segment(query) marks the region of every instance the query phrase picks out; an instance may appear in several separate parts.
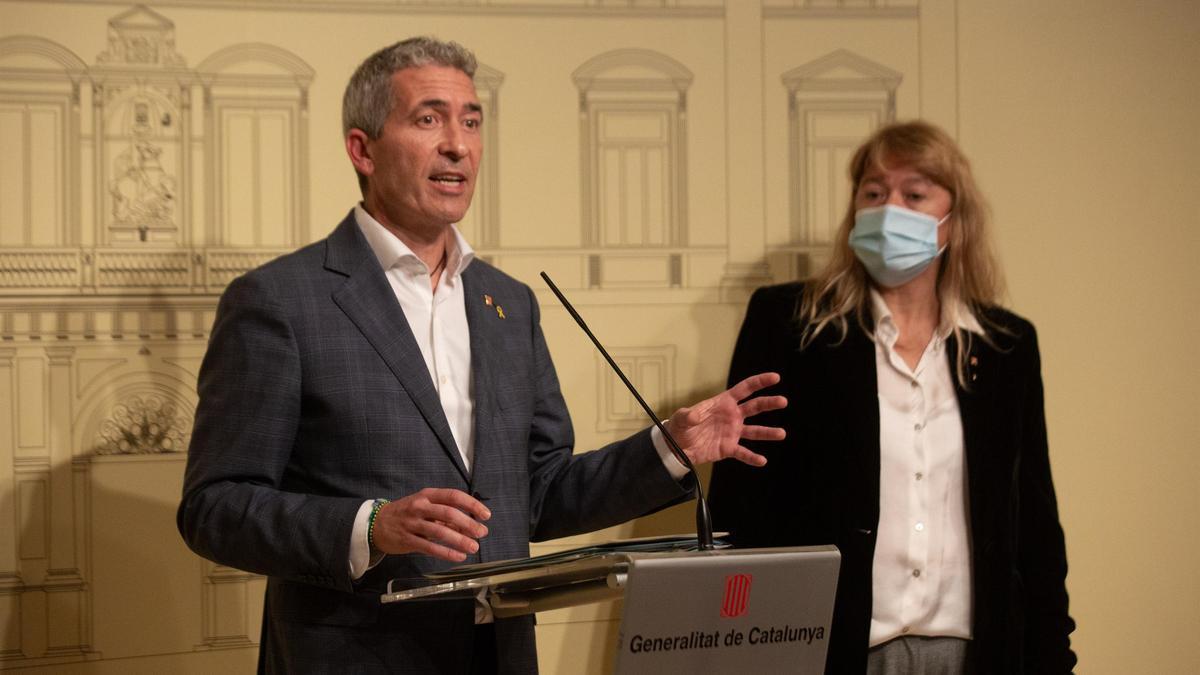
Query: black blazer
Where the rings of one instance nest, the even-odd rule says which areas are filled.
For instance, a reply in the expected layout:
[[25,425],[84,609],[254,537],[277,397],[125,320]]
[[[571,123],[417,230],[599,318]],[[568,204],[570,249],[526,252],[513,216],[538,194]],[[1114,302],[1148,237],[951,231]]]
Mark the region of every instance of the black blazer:
[[[835,330],[825,330],[803,352],[799,348],[800,327],[795,317],[803,285],[793,283],[759,289],[751,300],[734,353],[729,382],[772,369],[783,377],[773,392],[788,397],[787,409],[761,415],[755,423],[783,426],[789,435],[786,442],[748,444],[770,460],[761,470],[728,461],[714,465],[709,497],[717,529],[729,531],[738,547],[835,544],[843,554],[831,632],[827,668],[828,673],[864,673],[872,607],[872,568],[880,505],[880,429],[874,344],[852,318],[844,341]],[[990,331],[996,346],[972,339],[967,391],[955,382],[965,439],[974,590],[973,640],[969,655],[975,673],[1070,672],[1076,660],[1068,639],[1075,624],[1068,614],[1065,548],[1049,466],[1039,354],[1033,325],[1002,309],[988,309],[982,323],[1001,326],[1005,331]],[[946,351],[953,369],[959,346],[952,338]]]

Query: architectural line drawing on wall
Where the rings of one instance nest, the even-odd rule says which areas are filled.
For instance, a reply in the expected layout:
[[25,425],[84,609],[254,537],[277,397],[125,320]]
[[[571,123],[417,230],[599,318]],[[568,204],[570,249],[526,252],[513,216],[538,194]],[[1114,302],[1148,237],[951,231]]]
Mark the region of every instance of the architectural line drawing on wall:
[[100,230],[94,241],[116,246],[148,242],[178,246],[187,242],[191,224],[187,188],[191,164],[189,87],[192,77],[182,56],[175,51],[174,23],[141,4],[110,19],[108,29],[108,49],[96,57],[97,64],[88,73],[94,88],[93,136],[97,171],[94,188]]
[[169,395],[151,392],[128,395],[113,406],[111,413],[101,424],[94,441],[95,453],[103,455],[124,454],[148,454],[181,452],[185,451],[190,432],[192,413],[182,410]]
[[600,54],[580,66],[571,76],[579,92],[582,217],[582,241],[584,246],[613,247],[687,246],[686,176],[687,170],[687,91],[694,78],[693,73],[673,58],[647,49],[621,49]]
[[[682,389],[716,383],[743,297],[722,295],[723,277],[747,261],[746,288],[783,277],[772,258],[827,250],[820,217],[788,209],[819,202],[828,185],[796,180],[857,130],[895,114],[899,72],[906,71],[898,106],[905,115],[953,100],[945,85],[954,69],[929,42],[928,15],[952,24],[942,5],[905,0],[484,0],[463,5],[460,0],[167,0],[131,7],[106,0],[0,1],[0,12],[35,20],[0,28],[40,34],[0,36],[0,147],[13,150],[0,159],[0,491],[0,555],[0,669],[147,656],[189,669],[234,655],[252,662],[261,611],[263,578],[199,560],[176,536],[174,521],[199,368],[219,293],[233,278],[319,236],[309,221],[336,208],[350,184],[309,186],[313,157],[342,156],[323,127],[336,122],[344,56],[321,49],[310,37],[327,26],[331,43],[356,37],[335,33],[374,19],[421,32],[442,26],[505,70],[481,63],[474,81],[485,113],[483,160],[473,206],[460,226],[479,253],[518,278],[533,280],[543,268],[608,330],[620,365],[654,405],[668,408]],[[559,362],[576,411],[580,447],[645,426],[611,373],[561,337],[560,313],[542,296],[543,325]],[[590,631],[591,618],[551,616],[538,627],[550,654],[565,631]],[[863,32],[875,32],[896,44],[867,52],[833,63],[813,59],[842,44],[863,45]],[[271,44],[205,28],[243,23]],[[819,47],[792,36],[828,30]],[[841,76],[864,86],[819,90]],[[506,22],[523,26],[519,40],[497,31]],[[160,616],[155,625],[139,625],[125,616]],[[760,62],[765,73],[738,71],[743,62]],[[554,121],[515,112],[555,110]],[[798,118],[785,118],[784,94]],[[810,138],[799,118],[821,131]],[[766,120],[756,131],[740,120]],[[201,29],[204,47],[190,44]]]
[[781,78],[788,95],[790,238],[799,277],[811,270],[812,257],[827,255],[843,215],[842,208],[849,200],[845,169],[856,146],[876,128],[896,118],[896,91],[904,77],[901,73],[844,49],[840,49],[784,73]]
[[[175,501],[194,405],[195,372],[178,364],[199,362],[219,292],[233,277],[307,241],[309,219],[307,93],[315,72],[299,57],[272,44],[234,44],[217,50],[192,70],[176,48],[174,22],[140,4],[108,20],[106,47],[90,66],[69,49],[41,36],[0,37],[0,142],[11,151],[0,164],[0,422],[0,519],[17,525],[0,533],[0,668],[255,644],[261,577],[246,572],[199,566],[179,540],[160,536],[173,529],[169,512],[128,505],[151,497],[156,505]],[[131,606],[150,612],[165,593],[193,607],[177,625],[146,641],[122,631],[101,616]],[[153,531],[162,558],[151,560],[128,548],[125,529]],[[236,192],[209,178],[243,178]],[[121,584],[129,574],[141,575],[134,589]],[[195,569],[195,574],[173,577],[171,569]]]
[[920,0],[762,0],[763,17],[768,18],[805,18],[809,19],[866,17],[871,18],[914,18],[920,15]]
[[[459,0],[317,0],[180,0],[158,0],[155,5],[226,10],[284,10],[316,12],[409,14],[413,15],[454,13],[478,16],[614,17],[650,18],[665,16],[680,18],[719,18],[724,14],[725,0],[473,0],[468,4]],[[106,0],[58,0],[63,3],[80,4],[111,4]]]
[[309,160],[308,92],[316,71],[293,53],[266,43],[241,43],[222,48],[197,65],[196,72],[202,88],[205,122],[203,152],[207,159],[204,192],[208,199],[210,231],[205,232],[205,242],[222,247],[291,249],[309,240],[308,172]]
[[0,142],[9,156],[0,166],[0,247],[66,246],[79,243],[79,231],[73,226],[79,221],[81,204],[80,167],[80,89],[88,78],[86,63],[66,47],[40,37],[18,35],[0,38]]
[[470,209],[458,226],[465,236],[481,250],[496,249],[502,246],[499,218],[499,141],[500,117],[499,90],[504,80],[504,73],[483,63],[479,63],[474,78],[477,95],[484,112],[484,123],[482,127],[483,153],[478,175],[478,180]]
[[[660,408],[655,411],[661,415],[670,415],[669,404],[675,399],[675,364],[677,347],[672,344],[661,345],[609,346],[608,351],[621,370],[648,402]],[[632,432],[646,427],[645,413],[612,371],[606,360],[598,352],[595,356],[597,389],[596,400],[598,404],[597,432]]]
[[37,36],[0,37],[0,137],[20,150],[20,162],[8,159],[0,168],[0,291],[51,295],[71,291],[98,294],[159,292],[209,294],[219,292],[234,276],[306,242],[310,233],[308,91],[316,71],[293,53],[265,43],[234,44],[216,51],[191,70],[176,49],[174,22],[140,4],[108,20],[107,47],[90,67],[65,47]]

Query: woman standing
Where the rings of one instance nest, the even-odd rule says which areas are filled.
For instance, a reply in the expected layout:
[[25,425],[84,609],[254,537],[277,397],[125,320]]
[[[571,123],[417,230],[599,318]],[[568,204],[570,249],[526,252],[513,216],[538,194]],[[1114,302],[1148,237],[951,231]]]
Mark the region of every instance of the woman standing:
[[1076,660],[1070,646],[1065,551],[1048,458],[1039,354],[1033,325],[997,306],[1002,282],[987,242],[986,209],[965,159],[950,136],[926,122],[911,122],[878,129],[857,151],[850,164],[853,195],[827,268],[811,280],[760,289],[752,297],[731,364],[730,383],[770,369],[783,375],[777,393],[785,395],[790,405],[755,422],[787,428],[788,443],[751,447],[770,459],[765,469],[722,463],[714,466],[710,496],[715,522],[740,547],[835,544],[843,554],[826,665],[829,673],[977,673],[1070,672]]

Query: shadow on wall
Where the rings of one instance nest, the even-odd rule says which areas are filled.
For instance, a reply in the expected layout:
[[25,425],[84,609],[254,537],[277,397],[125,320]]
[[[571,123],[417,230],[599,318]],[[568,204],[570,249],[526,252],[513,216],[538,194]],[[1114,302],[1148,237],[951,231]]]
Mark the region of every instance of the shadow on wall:
[[175,528],[175,512],[181,488],[185,453],[164,454],[94,455],[88,459],[91,548],[91,583],[94,624],[94,647],[105,659],[194,650],[203,643],[202,562],[187,549]]
[[[27,586],[21,597],[19,640],[22,666],[59,661],[52,669],[63,668],[62,660],[118,659],[167,653],[190,652],[202,643],[200,561],[185,548],[175,531],[174,518],[185,454],[91,455],[50,467],[49,485],[73,485],[75,496],[76,532],[72,534],[74,556],[81,582],[67,587],[57,580],[62,570],[25,570],[28,581],[43,575],[47,583]],[[43,559],[46,565],[62,565],[69,551],[57,555],[52,547],[64,544],[42,518],[33,515],[22,522],[20,538],[29,551],[36,552],[50,529],[50,555]]]
[[[146,454],[92,455],[78,462],[87,466],[86,477],[89,583],[94,657],[104,662],[76,665],[77,673],[190,671],[205,672],[215,659],[248,671],[256,660],[257,619],[261,616],[261,586],[235,570],[225,584],[213,565],[197,557],[185,546],[174,525],[186,453]],[[196,652],[222,652],[200,661],[183,658]]]

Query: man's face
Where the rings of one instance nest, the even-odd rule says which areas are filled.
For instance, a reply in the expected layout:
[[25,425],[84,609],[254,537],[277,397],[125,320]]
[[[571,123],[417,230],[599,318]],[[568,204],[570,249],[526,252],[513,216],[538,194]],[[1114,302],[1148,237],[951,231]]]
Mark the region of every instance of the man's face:
[[356,169],[368,178],[364,201],[368,212],[385,226],[419,236],[436,234],[462,219],[471,203],[482,149],[481,129],[482,110],[471,78],[456,68],[434,65],[402,69],[392,76],[393,105],[380,136],[372,140],[359,130],[351,130],[346,145]]

